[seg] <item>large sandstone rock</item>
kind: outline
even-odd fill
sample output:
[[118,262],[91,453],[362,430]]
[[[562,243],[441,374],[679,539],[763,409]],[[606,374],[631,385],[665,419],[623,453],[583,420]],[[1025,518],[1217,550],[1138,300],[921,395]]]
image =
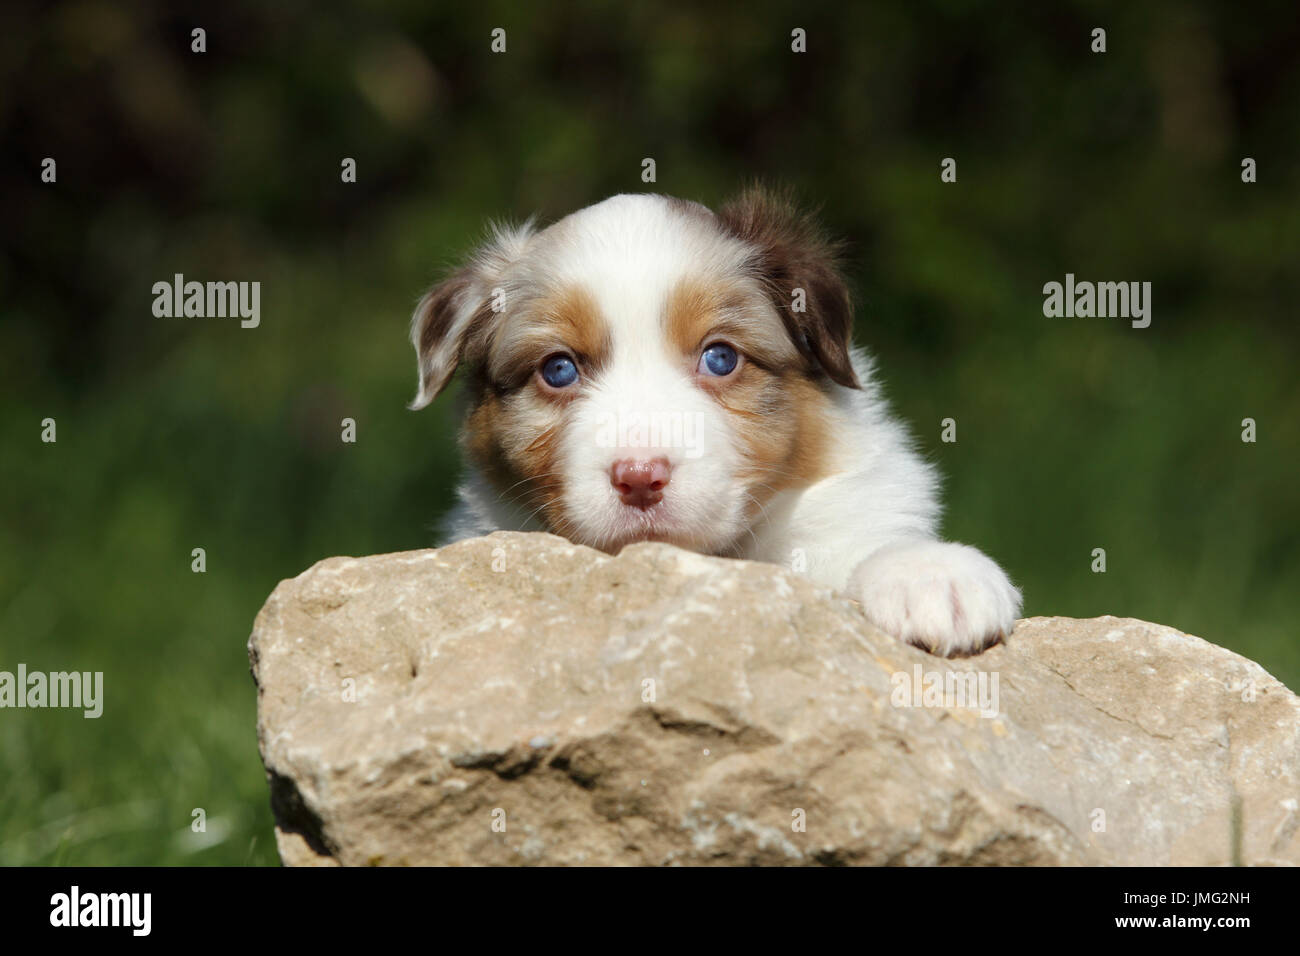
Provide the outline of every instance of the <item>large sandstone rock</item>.
[[[259,698],[259,742],[270,781],[281,857],[288,864],[1227,864],[1238,856],[1246,863],[1300,863],[1300,705],[1294,695],[1250,660],[1170,628],[1122,618],[1022,620],[1007,644],[966,660],[938,660],[872,629],[854,603],[777,566],[707,558],[659,544],[635,545],[613,558],[551,536],[502,533],[437,550],[326,560],[276,589],[257,618],[249,647]],[[962,691],[984,679],[985,705],[920,693],[937,680]]]

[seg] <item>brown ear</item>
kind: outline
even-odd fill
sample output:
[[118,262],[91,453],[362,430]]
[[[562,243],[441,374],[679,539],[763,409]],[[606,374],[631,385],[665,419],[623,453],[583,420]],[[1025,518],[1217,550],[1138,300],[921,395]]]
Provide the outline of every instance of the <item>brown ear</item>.
[[[750,244],[755,250],[754,269],[765,285],[792,338],[802,353],[839,385],[861,388],[850,358],[853,315],[848,289],[838,269],[836,245],[827,239],[811,215],[800,210],[786,192],[775,192],[755,185],[724,205],[717,214],[724,231]],[[803,311],[797,311],[796,290],[803,290]]]
[[506,268],[520,256],[534,230],[530,221],[519,227],[493,226],[490,240],[476,251],[469,262],[427,292],[416,305],[411,324],[411,340],[417,354],[419,379],[417,395],[408,408],[420,409],[432,402],[448,383],[458,365],[466,359],[465,346],[471,331],[491,321],[494,314],[492,307],[497,285]]
[[417,395],[408,407],[414,410],[429,405],[445,387],[459,363],[461,347],[467,329],[474,321],[481,303],[474,297],[475,277],[472,267],[464,267],[425,293],[417,305],[412,317],[411,340],[416,351],[419,377]]

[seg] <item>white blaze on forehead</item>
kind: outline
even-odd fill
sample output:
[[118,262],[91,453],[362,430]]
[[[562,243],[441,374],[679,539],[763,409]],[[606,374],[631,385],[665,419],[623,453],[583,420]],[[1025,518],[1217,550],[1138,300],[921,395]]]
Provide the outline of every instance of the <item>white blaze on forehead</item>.
[[537,257],[550,281],[584,285],[591,293],[610,330],[615,361],[637,364],[640,357],[665,355],[666,346],[663,325],[664,308],[672,291],[686,278],[723,280],[741,275],[752,250],[742,242],[722,234],[709,211],[653,195],[617,195],[564,218],[538,236]]
[[550,266],[559,282],[580,282],[589,290],[609,331],[610,355],[582,401],[579,417],[615,426],[611,443],[608,426],[584,437],[579,426],[574,438],[595,440],[596,447],[577,455],[584,465],[603,470],[609,462],[623,456],[644,457],[663,455],[675,464],[713,452],[725,438],[719,431],[719,416],[710,399],[692,383],[692,358],[678,353],[666,334],[665,312],[672,294],[686,280],[733,277],[741,273],[750,250],[720,233],[710,213],[654,196],[622,195],[580,211],[557,224]]

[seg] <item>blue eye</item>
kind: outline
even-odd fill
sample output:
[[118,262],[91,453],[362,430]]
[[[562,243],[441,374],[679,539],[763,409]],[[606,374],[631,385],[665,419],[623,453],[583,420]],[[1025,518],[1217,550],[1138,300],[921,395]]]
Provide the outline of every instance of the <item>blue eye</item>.
[[724,343],[716,343],[703,350],[698,370],[702,373],[720,377],[726,376],[736,369],[739,359],[738,354],[734,348]]
[[568,355],[553,355],[544,362],[541,372],[544,381],[553,388],[565,388],[578,380],[578,371],[576,365]]

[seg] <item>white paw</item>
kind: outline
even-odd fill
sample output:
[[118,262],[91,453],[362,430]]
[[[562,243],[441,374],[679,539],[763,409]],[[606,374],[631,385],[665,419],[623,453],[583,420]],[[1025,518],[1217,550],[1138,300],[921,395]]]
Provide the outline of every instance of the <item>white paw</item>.
[[850,574],[847,589],[850,596],[861,602],[867,618],[884,632],[939,656],[969,656],[997,643],[1010,633],[1021,608],[1021,594],[995,562],[975,548],[954,543],[917,541],[885,546],[857,565]]

